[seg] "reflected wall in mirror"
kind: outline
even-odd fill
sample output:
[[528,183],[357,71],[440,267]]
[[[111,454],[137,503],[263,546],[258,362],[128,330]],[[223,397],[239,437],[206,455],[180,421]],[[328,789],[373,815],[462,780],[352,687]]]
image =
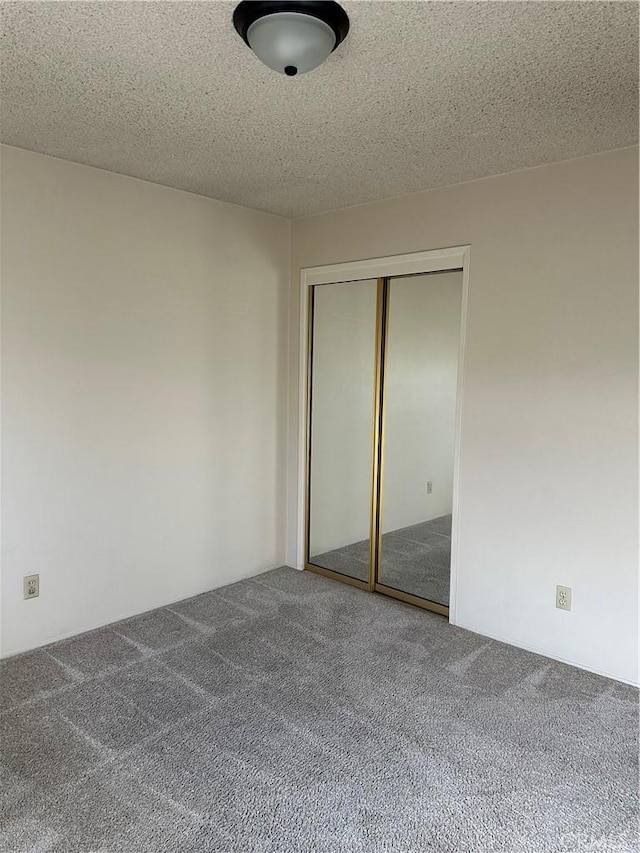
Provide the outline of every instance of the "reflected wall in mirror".
[[372,470],[372,446],[376,360],[377,280],[362,281],[314,286],[312,296],[310,406],[309,506],[308,511],[308,563],[366,582],[369,578]]
[[384,418],[381,558],[378,565],[377,582],[401,591],[445,606],[449,604],[451,549],[451,530],[459,350],[462,295],[462,271],[449,271],[389,280],[384,388]]

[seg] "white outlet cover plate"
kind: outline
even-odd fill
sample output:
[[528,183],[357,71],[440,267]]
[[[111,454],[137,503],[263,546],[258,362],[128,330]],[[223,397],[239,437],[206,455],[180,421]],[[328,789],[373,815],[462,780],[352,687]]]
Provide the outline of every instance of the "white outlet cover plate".
[[558,585],[556,588],[556,607],[568,611],[572,610],[571,609],[572,589],[569,587]]
[[39,574],[34,574],[24,577],[24,598],[29,599],[34,598],[39,596]]

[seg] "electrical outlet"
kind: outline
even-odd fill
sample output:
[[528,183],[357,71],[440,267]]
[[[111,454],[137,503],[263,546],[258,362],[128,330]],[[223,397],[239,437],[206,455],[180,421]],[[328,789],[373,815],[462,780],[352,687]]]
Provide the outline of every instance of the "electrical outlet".
[[556,588],[556,607],[567,611],[571,611],[571,603],[572,591],[569,587],[558,585]]
[[432,492],[432,481],[428,481],[427,484],[427,494],[431,494]]
[[24,577],[24,598],[29,599],[34,598],[39,596],[39,574],[35,574]]

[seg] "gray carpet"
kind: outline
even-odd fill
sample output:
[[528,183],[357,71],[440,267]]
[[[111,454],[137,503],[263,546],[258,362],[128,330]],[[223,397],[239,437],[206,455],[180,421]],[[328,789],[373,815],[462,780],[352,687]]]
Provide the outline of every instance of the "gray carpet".
[[[387,533],[382,536],[382,556],[379,580],[383,584],[440,604],[449,606],[451,550],[451,514]],[[368,581],[370,541],[365,540],[312,557],[311,562],[315,565],[335,571],[364,581]]]
[[468,853],[636,852],[638,803],[638,710],[636,690],[450,626],[442,617],[308,573],[282,569],[2,663],[1,774],[3,805],[0,850],[111,853],[208,853],[338,853],[386,851]]

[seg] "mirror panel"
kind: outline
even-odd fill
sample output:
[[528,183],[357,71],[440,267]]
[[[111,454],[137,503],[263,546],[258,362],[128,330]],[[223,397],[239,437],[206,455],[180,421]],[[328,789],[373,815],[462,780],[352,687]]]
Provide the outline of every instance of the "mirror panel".
[[451,549],[451,530],[458,366],[462,293],[462,271],[448,271],[390,279],[387,306],[386,356],[384,382],[384,417],[381,557],[378,564],[377,582],[446,607],[449,603]]
[[369,578],[372,469],[372,446],[376,368],[376,324],[378,283],[376,279],[356,282],[321,285],[313,287],[312,339],[310,387],[311,393],[308,529],[308,563],[366,582]]

